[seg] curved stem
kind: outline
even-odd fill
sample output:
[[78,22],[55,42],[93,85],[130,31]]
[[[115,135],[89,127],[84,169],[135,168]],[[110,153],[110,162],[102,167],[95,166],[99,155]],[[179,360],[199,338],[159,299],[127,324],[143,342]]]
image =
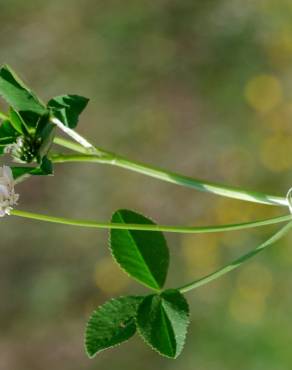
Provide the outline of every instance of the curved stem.
[[290,222],[282,228],[276,233],[266,241],[258,246],[253,250],[234,260],[234,261],[220,269],[199,279],[185,285],[177,289],[182,293],[185,293],[189,291],[197,288],[217,279],[222,276],[231,271],[241,266],[245,262],[259,253],[276,242],[281,238],[289,231],[292,226],[292,222]]
[[84,154],[74,155],[52,155],[51,158],[55,163],[74,162],[88,162],[101,163],[113,165],[133,171],[171,183],[222,196],[247,201],[271,205],[284,206],[288,206],[286,198],[253,191],[249,191],[235,187],[214,183],[181,175],[177,173],[171,172],[137,162],[129,160],[110,152],[104,150],[100,148],[96,148],[99,154],[97,155],[88,155],[86,149],[77,144],[61,138],[55,138],[54,143]]
[[179,233],[210,233],[239,230],[252,228],[270,225],[278,223],[290,221],[292,219],[292,215],[288,215],[250,222],[243,223],[211,226],[194,227],[188,226],[151,225],[141,224],[130,224],[108,223],[103,223],[90,220],[80,220],[61,217],[57,217],[17,210],[11,210],[10,214],[15,216],[49,222],[74,226],[103,229],[122,229],[129,230],[152,231]]

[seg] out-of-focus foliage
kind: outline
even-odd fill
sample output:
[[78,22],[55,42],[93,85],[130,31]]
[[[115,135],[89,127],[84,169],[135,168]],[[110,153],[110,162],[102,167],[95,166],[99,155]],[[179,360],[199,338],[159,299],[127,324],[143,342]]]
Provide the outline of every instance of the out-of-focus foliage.
[[[68,91],[90,97],[91,101],[78,126],[79,131],[101,146],[128,156],[190,175],[283,195],[291,185],[292,109],[291,79],[292,49],[292,2],[287,0],[243,1],[209,0],[105,1],[82,0],[48,2],[11,0],[1,3],[0,20],[1,63],[9,63],[44,100]],[[10,217],[1,220],[0,299],[0,370],[34,370],[60,368],[64,370],[133,368],[222,370],[245,369],[260,370],[291,369],[291,280],[292,250],[287,238],[242,269],[187,295],[191,305],[191,324],[184,352],[176,362],[161,358],[133,338],[131,344],[101,354],[90,362],[84,354],[82,339],[84,325],[91,311],[110,297],[145,292],[128,280],[111,260],[106,247],[108,236],[106,232],[44,224]],[[21,208],[74,217],[89,217],[99,220],[109,220],[114,209],[128,207],[147,215],[164,224],[207,224],[244,221],[280,214],[280,209],[224,199],[167,184],[119,169],[94,165],[57,165],[55,177],[33,178],[18,186]],[[255,245],[269,234],[269,228],[259,230],[208,235],[169,235],[172,257],[167,285],[175,286],[209,272]]]

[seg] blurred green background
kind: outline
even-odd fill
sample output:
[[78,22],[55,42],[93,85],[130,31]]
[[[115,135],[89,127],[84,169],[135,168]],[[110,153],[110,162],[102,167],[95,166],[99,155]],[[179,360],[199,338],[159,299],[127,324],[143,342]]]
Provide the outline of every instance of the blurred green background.
[[[0,5],[0,62],[8,63],[45,99],[63,93],[76,93],[90,97],[91,101],[78,130],[100,146],[129,157],[193,176],[281,195],[291,186],[292,146],[292,0],[206,0],[202,1],[188,0],[125,1],[61,0],[41,1],[1,0]],[[292,295],[292,250],[288,237],[239,270],[213,283],[188,294],[192,321],[184,351],[177,361],[162,358],[148,349],[137,336],[121,347],[106,351],[91,360],[86,359],[83,347],[83,330],[90,312],[109,297],[145,291],[126,277],[112,261],[107,246],[107,232],[48,224],[10,217],[1,220],[0,299],[0,370],[150,369],[203,370],[287,370],[292,368]],[[113,211],[121,207],[131,208],[150,216],[160,223],[199,225],[240,222],[282,214],[288,210],[224,199],[168,184],[120,169],[101,165],[69,164],[56,166],[55,177],[30,179],[16,188],[21,195],[19,208],[36,212],[108,221]],[[278,228],[269,227],[258,230],[208,235],[166,235],[171,246],[172,262],[167,285],[174,287],[207,273],[253,247]]]

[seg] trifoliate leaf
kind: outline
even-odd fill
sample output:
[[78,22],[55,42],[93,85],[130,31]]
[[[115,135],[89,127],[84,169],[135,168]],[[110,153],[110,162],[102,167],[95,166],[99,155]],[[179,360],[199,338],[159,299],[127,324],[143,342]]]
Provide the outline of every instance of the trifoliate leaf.
[[46,107],[44,105],[37,97],[21,80],[11,68],[5,65],[0,68],[0,94],[8,104],[12,106],[15,110],[20,111],[26,111],[33,112],[39,115],[44,115],[47,111]]
[[96,311],[94,311],[87,324],[85,336],[85,345],[88,356],[92,358],[94,356],[99,352],[103,350],[117,345],[127,340],[135,334],[136,330],[135,318],[138,306],[143,297],[131,296],[123,297],[112,299],[99,307]]
[[65,125],[71,128],[75,128],[78,122],[79,116],[83,110],[84,110],[88,103],[89,99],[81,96],[75,95],[63,95],[55,97],[48,102],[48,108],[50,108],[53,115],[61,121]]
[[[163,287],[167,274],[169,263],[169,252],[166,241],[162,233],[158,231],[147,231],[125,230],[112,229],[110,233],[110,246],[113,256],[120,266],[131,276],[143,284],[158,291]],[[128,210],[118,210],[112,217],[112,223],[130,224],[155,225],[151,220],[135,212]]]
[[162,355],[172,358],[176,358],[181,352],[183,348],[189,322],[189,310],[187,302],[181,293],[177,290],[168,290],[159,295],[151,295],[144,298],[138,309],[137,320],[137,324],[138,330],[145,342]]

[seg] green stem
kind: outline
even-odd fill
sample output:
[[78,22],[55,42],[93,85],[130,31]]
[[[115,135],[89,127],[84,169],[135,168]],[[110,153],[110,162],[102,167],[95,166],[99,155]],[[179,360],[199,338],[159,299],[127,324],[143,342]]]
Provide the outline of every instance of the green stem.
[[284,206],[288,206],[286,198],[253,191],[249,191],[235,187],[210,182],[181,175],[177,173],[167,171],[154,167],[137,162],[131,161],[127,159],[99,148],[96,148],[99,154],[97,155],[88,155],[88,152],[81,146],[61,138],[55,138],[54,143],[83,154],[75,155],[52,155],[51,158],[55,163],[74,162],[89,162],[109,164],[124,168],[133,171],[171,183],[222,196],[247,201],[271,205]]
[[222,276],[231,271],[241,266],[245,262],[276,242],[281,238],[289,231],[292,226],[292,222],[290,222],[282,228],[276,233],[266,241],[258,246],[253,250],[244,255],[227,265],[212,273],[207,275],[204,277],[187,284],[177,289],[182,293],[185,293],[192,290],[197,288],[217,279]]
[[210,233],[239,230],[264,226],[290,221],[292,218],[291,214],[278,217],[244,223],[210,226],[195,227],[181,226],[157,225],[133,224],[105,223],[98,222],[90,220],[80,220],[61,217],[57,217],[17,210],[12,210],[11,215],[32,219],[49,222],[74,226],[103,229],[124,229],[129,230],[154,231],[180,233]]

